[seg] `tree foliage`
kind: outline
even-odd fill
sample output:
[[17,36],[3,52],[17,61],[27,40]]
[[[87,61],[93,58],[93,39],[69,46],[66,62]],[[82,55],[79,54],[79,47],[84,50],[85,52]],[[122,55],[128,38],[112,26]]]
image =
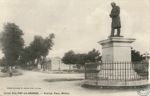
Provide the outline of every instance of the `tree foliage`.
[[4,57],[3,58],[2,63],[7,63],[5,64],[11,66],[18,64],[24,67],[30,65],[37,65],[39,63],[44,66],[45,63],[43,62],[46,60],[46,56],[50,53],[49,52],[50,49],[51,51],[54,44],[53,38],[54,40],[55,36],[53,33],[48,35],[48,36],[44,38],[41,36],[34,36],[34,40],[27,46],[24,47],[24,41],[22,37],[23,36],[23,32],[16,24],[12,23],[6,23],[8,24],[4,25],[4,29],[0,35],[0,44],[2,47],[2,52],[4,53]]
[[88,62],[89,61],[87,57],[88,57],[88,54],[86,53],[81,53],[83,54],[78,53],[77,55],[76,53],[76,64],[78,64],[82,66],[84,66],[86,62]]
[[145,60],[145,57],[142,57],[144,56],[140,54],[140,52],[133,49],[131,51],[131,61],[133,62],[137,62]]
[[142,56],[140,52],[133,49],[131,51],[131,58],[132,62],[135,62],[133,63],[134,65],[133,67],[135,71],[136,72],[141,76],[145,76],[143,75],[147,76],[148,74],[148,62],[147,64],[146,59],[143,55]]
[[1,43],[2,45],[2,51],[4,54],[4,56],[6,60],[7,65],[12,66],[16,64],[17,64],[17,59],[18,61],[21,52],[22,52],[24,44],[24,41],[22,37],[23,36],[23,32],[22,31],[16,24],[12,23],[6,23],[8,24],[4,25],[4,29],[2,33]]
[[63,63],[68,64],[75,64],[76,62],[75,58],[76,60],[74,51],[70,50],[71,51],[66,52],[63,58],[62,59]]
[[44,63],[43,63],[46,58],[47,54],[48,55],[50,49],[51,51],[53,44],[54,46],[53,38],[55,37],[54,34],[49,34],[49,36],[45,38],[44,38],[40,36],[34,36],[34,40],[30,43],[30,45],[25,47],[22,53],[20,62],[24,65],[22,66],[26,65],[24,66],[29,65],[33,65],[37,66],[38,62],[39,63],[42,65],[43,64],[44,66]]
[[94,50],[87,52],[89,53],[80,53],[76,54],[75,52],[71,50],[65,53],[64,57],[62,59],[63,63],[68,64],[79,64],[83,66],[85,63],[90,62],[96,62],[101,61],[101,57],[99,51],[95,49],[92,49]]
[[101,55],[99,51],[95,49],[93,49],[93,50],[88,52],[87,56],[87,60],[90,62],[94,62],[101,61],[101,56],[99,55]]

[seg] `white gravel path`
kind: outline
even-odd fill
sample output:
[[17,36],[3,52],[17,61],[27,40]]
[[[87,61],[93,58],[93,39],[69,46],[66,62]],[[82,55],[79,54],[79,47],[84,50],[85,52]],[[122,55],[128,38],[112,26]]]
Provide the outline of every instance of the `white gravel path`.
[[[77,81],[71,81],[53,82],[46,82],[45,79],[51,79],[62,78],[66,78],[79,79],[84,78],[84,74],[50,74],[37,72],[29,71],[22,71],[23,73],[23,75],[17,76],[11,77],[13,78],[7,77],[0,77],[0,96],[138,96],[137,91],[136,89],[129,90],[113,89],[115,90],[109,89],[90,89],[81,87],[81,82],[83,82],[79,80]],[[33,94],[33,92],[34,92],[36,93]],[[31,92],[32,92],[32,93],[28,93]],[[44,93],[45,91],[45,95]],[[18,93],[19,92],[21,93]]]

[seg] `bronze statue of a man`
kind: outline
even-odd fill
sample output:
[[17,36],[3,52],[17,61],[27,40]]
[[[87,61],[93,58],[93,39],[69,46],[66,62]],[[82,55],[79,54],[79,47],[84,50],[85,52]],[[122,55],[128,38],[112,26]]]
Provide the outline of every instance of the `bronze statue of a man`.
[[112,9],[110,15],[111,19],[112,17],[111,30],[111,37],[114,36],[115,29],[117,29],[117,36],[120,36],[120,30],[121,26],[120,15],[119,17],[120,13],[120,7],[116,5],[117,4],[113,2],[111,3]]

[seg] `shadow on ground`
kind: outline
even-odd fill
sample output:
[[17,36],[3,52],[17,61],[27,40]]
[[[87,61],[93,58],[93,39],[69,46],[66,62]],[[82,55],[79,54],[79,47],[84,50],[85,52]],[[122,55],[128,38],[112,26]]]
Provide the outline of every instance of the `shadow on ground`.
[[76,79],[70,78],[72,79],[68,78],[70,79],[66,78],[58,78],[56,79],[44,79],[44,81],[49,82],[56,82],[69,81],[80,81],[85,79]]
[[[5,77],[10,77],[9,74],[10,73],[2,73],[1,71],[0,77],[4,78]],[[14,73],[13,73],[11,77],[15,76],[19,76],[23,74],[20,72],[16,72]]]

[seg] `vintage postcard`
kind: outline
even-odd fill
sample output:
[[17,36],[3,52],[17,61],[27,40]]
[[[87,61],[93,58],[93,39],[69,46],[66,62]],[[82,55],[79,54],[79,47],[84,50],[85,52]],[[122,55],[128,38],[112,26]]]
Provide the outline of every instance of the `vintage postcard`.
[[0,96],[121,96],[150,96],[149,80],[150,46],[150,0],[0,0]]

